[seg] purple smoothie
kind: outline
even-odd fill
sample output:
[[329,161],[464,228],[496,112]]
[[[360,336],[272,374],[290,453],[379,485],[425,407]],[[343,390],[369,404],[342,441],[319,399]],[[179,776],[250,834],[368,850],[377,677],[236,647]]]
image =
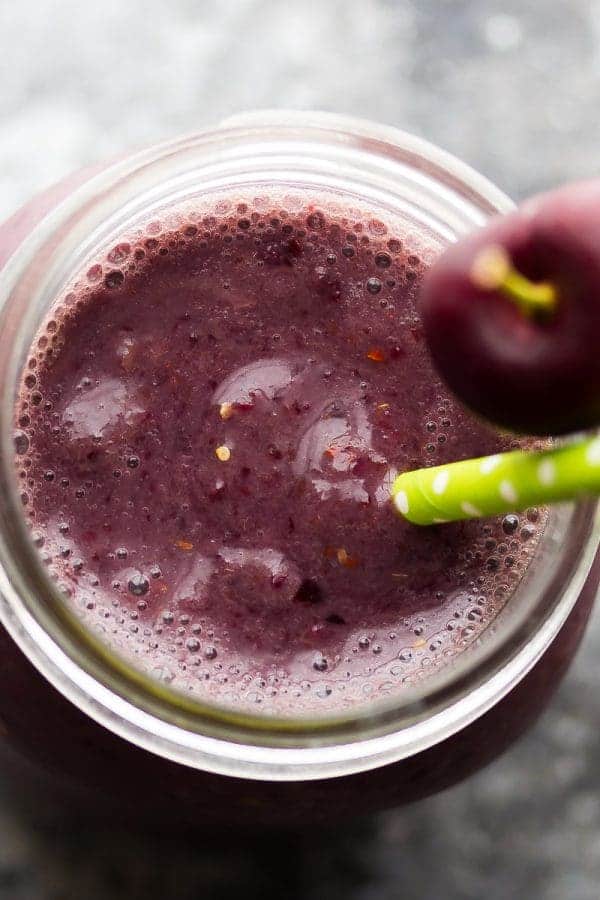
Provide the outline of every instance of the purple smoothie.
[[216,702],[291,715],[350,707],[398,692],[450,661],[491,623],[521,579],[544,522],[540,514],[422,529],[398,519],[389,502],[389,487],[398,471],[507,449],[511,442],[474,420],[447,395],[431,366],[419,322],[415,299],[428,253],[426,243],[399,226],[328,198],[302,197],[284,207],[278,198],[239,202],[216,198],[210,209],[173,211],[116,241],[63,292],[31,351],[16,412],[16,449],[25,509],[45,562],[82,618],[111,645],[160,679]]

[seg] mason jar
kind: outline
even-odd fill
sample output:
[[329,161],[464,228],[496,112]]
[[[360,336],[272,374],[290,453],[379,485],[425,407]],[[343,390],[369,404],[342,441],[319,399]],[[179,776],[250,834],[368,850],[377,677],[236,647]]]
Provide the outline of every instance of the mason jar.
[[[336,115],[276,112],[239,116],[206,131],[153,147],[100,170],[80,172],[31,202],[0,228],[0,435],[2,442],[0,476],[0,733],[13,766],[22,753],[27,777],[40,778],[62,797],[85,797],[85,810],[166,823],[313,822],[359,814],[412,801],[453,784],[497,756],[537,717],[562,677],[582,635],[597,588],[598,508],[592,501],[554,506],[526,574],[497,618],[455,660],[416,685],[379,701],[369,700],[341,713],[278,716],[223,708],[177,692],[115,654],[79,622],[46,572],[26,527],[13,464],[13,413],[18,379],[34,336],[58,294],[93,253],[151,211],[212,192],[289,187],[333,191],[390,211],[417,235],[426,233],[433,255],[495,214],[511,210],[512,202],[483,177],[439,148],[392,128]],[[25,776],[19,777],[18,788],[25,792]]]

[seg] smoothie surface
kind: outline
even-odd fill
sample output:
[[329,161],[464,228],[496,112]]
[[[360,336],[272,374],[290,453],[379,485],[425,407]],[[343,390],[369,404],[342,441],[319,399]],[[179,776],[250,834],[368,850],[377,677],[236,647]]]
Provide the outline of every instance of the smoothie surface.
[[25,369],[15,412],[15,458],[33,538],[49,570],[81,617],[109,644],[158,678],[217,703],[294,715],[341,709],[395,694],[445,664],[481,634],[514,592],[537,542],[545,517],[534,510],[520,517],[419,529],[398,518],[389,501],[390,485],[398,471],[506,450],[515,444],[475,420],[447,394],[432,368],[415,304],[428,242],[405,225],[336,197],[299,195],[288,198],[216,198],[199,209],[171,210],[116,240],[67,286],[38,335]]

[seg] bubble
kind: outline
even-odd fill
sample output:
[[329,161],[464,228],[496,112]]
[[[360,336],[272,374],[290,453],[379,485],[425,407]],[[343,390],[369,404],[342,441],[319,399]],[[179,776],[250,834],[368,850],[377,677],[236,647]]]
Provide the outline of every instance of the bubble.
[[196,638],[190,637],[186,642],[186,647],[190,652],[197,653],[200,649],[200,642]]
[[29,439],[26,433],[20,430],[14,432],[13,438],[14,446],[16,454],[21,455],[25,454],[29,448]]
[[513,514],[508,514],[510,515],[505,516],[502,522],[502,527],[505,534],[510,535],[514,533],[517,529],[519,525],[519,517]]
[[315,670],[321,672],[328,670],[328,661],[321,653],[317,653],[313,658],[312,665]]
[[102,266],[98,264],[94,264],[87,272],[86,275],[87,279],[90,283],[94,283],[98,282],[102,278],[103,272]]
[[122,271],[118,270],[112,270],[108,272],[104,279],[105,286],[109,289],[115,289],[119,287],[123,284],[125,276]]
[[127,458],[127,465],[129,469],[134,469],[138,468],[140,464],[140,460],[138,456],[133,455]]
[[366,283],[366,287],[368,292],[373,295],[377,294],[381,291],[382,285],[381,281],[375,277],[370,277]]
[[318,230],[322,229],[325,223],[325,218],[322,212],[317,210],[309,215],[306,220],[307,224],[310,228],[314,230]]
[[388,253],[382,252],[378,252],[375,257],[375,263],[378,268],[382,269],[386,269],[390,267],[391,263],[391,258]]
[[124,261],[131,254],[131,244],[124,242],[116,245],[109,253],[107,257],[108,261],[114,264],[118,264]]
[[204,653],[204,657],[208,660],[213,660],[217,657],[218,653],[217,648],[212,645],[210,645],[205,648]]
[[116,557],[121,560],[125,560],[128,556],[128,552],[127,548],[123,547],[119,547],[116,551]]
[[128,589],[130,593],[136,596],[144,596],[148,591],[150,586],[149,581],[142,573],[136,573],[128,580]]
[[370,641],[369,637],[365,635],[364,635],[359,638],[358,643],[359,648],[364,650],[369,648],[371,642]]
[[376,219],[369,220],[368,226],[369,232],[374,235],[379,236],[385,235],[387,232],[387,228],[385,224],[381,221]]

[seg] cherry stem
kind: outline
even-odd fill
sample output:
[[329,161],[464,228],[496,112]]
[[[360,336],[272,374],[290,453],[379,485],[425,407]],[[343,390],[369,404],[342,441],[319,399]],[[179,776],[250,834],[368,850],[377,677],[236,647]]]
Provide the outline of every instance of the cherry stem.
[[532,317],[541,313],[548,314],[555,310],[558,299],[557,288],[549,282],[533,282],[516,270],[503,247],[496,245],[490,245],[482,249],[475,258],[470,273],[471,280],[474,285],[485,290],[498,290],[514,303],[524,315]]

